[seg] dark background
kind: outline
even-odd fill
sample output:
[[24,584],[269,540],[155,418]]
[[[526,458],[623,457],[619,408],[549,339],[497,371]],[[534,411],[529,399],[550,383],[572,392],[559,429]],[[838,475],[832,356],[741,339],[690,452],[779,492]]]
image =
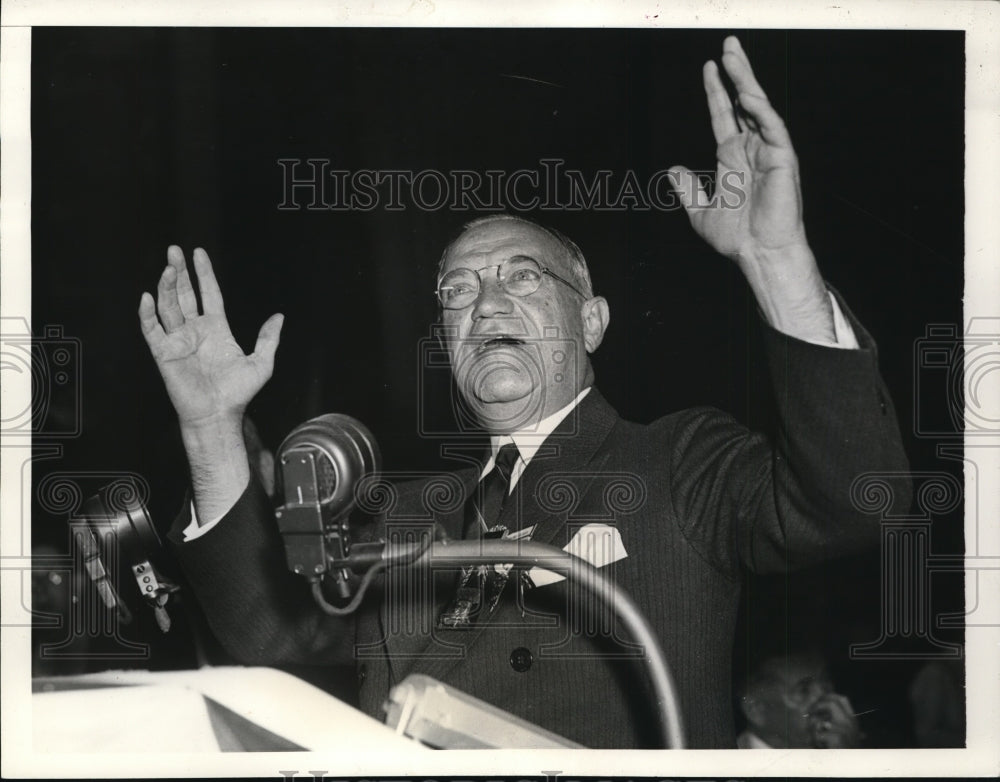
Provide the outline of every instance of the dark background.
[[[961,32],[665,30],[34,29],[32,47],[32,328],[61,324],[66,336],[80,339],[81,436],[65,440],[62,459],[35,464],[36,487],[48,471],[127,471],[141,474],[152,488],[148,506],[159,529],[165,530],[184,496],[186,469],[173,412],[139,330],[136,311],[142,290],[154,291],[169,243],[207,248],[217,271],[235,336],[249,351],[262,320],[277,310],[287,314],[274,377],[249,410],[271,448],[297,423],[328,410],[353,414],[375,431],[388,469],[447,469],[436,439],[418,436],[419,406],[437,420],[449,419],[451,385],[440,376],[422,379],[419,346],[435,317],[434,270],[444,242],[475,213],[448,210],[282,211],[282,158],[326,158],[337,169],[538,169],[540,158],[559,158],[588,175],[609,168],[616,183],[630,169],[642,180],[672,164],[714,169],[714,147],[701,82],[701,64],[720,53],[725,34],[738,33],[761,83],[790,129],[801,163],[808,235],[824,273],[875,337],[914,469],[962,471],[934,454],[938,440],[915,436],[914,405],[943,406],[944,380],[914,371],[915,344],[929,325],[962,323],[964,39]],[[624,417],[643,422],[694,403],[717,405],[753,427],[769,427],[772,414],[754,304],[738,271],[694,236],[682,211],[565,211],[530,215],[573,236],[587,256],[597,291],[608,298],[614,315],[604,344],[594,359],[599,388]],[[733,657],[737,674],[763,649],[812,642],[825,648],[856,710],[876,709],[862,721],[874,744],[907,744],[906,684],[919,662],[848,662],[847,646],[879,638],[879,566],[877,553],[779,579],[748,578],[746,606]],[[183,621],[165,642],[146,619],[125,632],[153,644],[152,668],[194,664]],[[962,552],[960,510],[933,519],[934,553]],[[961,577],[934,577],[935,611],[962,609]],[[65,546],[66,524],[35,506],[34,539]]]

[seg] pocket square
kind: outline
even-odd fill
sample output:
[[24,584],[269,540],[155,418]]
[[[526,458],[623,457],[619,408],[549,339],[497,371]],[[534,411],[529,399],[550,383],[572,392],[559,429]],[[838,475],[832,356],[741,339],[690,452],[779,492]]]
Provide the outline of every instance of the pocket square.
[[[580,528],[563,550],[587,562],[597,569],[627,557],[620,533],[617,528],[605,524],[593,523]],[[566,579],[564,573],[557,573],[535,566],[526,574],[536,588]]]

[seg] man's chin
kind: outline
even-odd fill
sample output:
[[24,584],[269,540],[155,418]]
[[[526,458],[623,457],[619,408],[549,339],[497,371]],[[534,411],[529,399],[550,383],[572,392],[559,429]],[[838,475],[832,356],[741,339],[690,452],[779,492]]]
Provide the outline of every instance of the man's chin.
[[485,429],[493,431],[513,431],[527,427],[538,420],[542,404],[542,395],[535,393],[535,388],[529,384],[518,383],[516,384],[493,384],[475,389],[475,392],[466,394],[466,400],[479,422]]
[[474,396],[479,405],[521,404],[529,399],[534,389],[530,386],[524,387],[520,384],[505,385],[498,387],[491,387],[476,389]]

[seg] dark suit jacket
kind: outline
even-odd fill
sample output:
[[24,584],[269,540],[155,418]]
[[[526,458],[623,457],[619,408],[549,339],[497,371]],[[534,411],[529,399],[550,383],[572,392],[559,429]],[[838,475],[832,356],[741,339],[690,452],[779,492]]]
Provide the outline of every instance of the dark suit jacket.
[[[851,320],[863,349],[851,351],[809,345],[765,327],[765,340],[781,423],[772,439],[749,431],[725,414],[711,408],[685,409],[644,426],[622,420],[595,388],[547,440],[520,479],[500,521],[537,525],[533,540],[563,546],[583,523],[605,523],[618,528],[628,556],[605,569],[637,602],[660,637],[679,690],[689,747],[735,747],[730,697],[731,654],[742,572],[781,572],[878,543],[879,517],[854,508],[849,491],[856,476],[869,471],[907,471],[895,415],[878,373],[874,344],[858,323]],[[632,648],[611,615],[572,602],[565,581],[525,591],[523,601],[512,587],[491,620],[468,630],[436,630],[435,617],[454,587],[454,575],[398,570],[376,582],[359,612],[347,621],[317,611],[301,579],[288,573],[271,509],[255,481],[230,513],[206,536],[176,546],[180,560],[217,636],[234,656],[250,665],[355,661],[362,709],[379,718],[388,689],[412,671],[425,673],[589,747],[655,746],[656,721],[648,702],[649,688]],[[438,522],[452,538],[462,536],[462,498],[476,483],[479,467],[470,466],[455,473],[401,484],[373,535],[425,529]],[[187,518],[182,515],[171,536],[176,545]]]

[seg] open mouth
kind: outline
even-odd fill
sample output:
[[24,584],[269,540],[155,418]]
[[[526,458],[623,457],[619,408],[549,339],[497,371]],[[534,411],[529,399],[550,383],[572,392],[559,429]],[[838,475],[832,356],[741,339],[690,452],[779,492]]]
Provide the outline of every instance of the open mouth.
[[506,335],[497,335],[484,340],[477,350],[481,352],[495,347],[512,346],[519,346],[525,344],[524,340]]

